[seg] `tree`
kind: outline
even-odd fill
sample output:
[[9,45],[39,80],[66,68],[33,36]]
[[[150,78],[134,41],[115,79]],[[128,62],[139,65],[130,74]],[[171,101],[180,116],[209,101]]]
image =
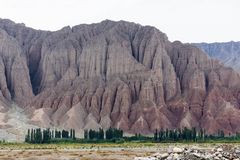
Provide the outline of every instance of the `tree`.
[[103,140],[104,138],[104,132],[102,128],[99,128],[98,137],[99,140]]
[[113,131],[113,138],[114,138],[118,139],[123,137],[123,131],[120,129],[118,129],[114,128]]
[[55,138],[54,134],[54,130],[50,131],[53,132],[51,134],[51,138],[54,139]]
[[174,130],[173,133],[173,140],[176,141],[178,140],[178,130]]
[[197,137],[197,132],[195,126],[192,130],[192,137],[193,141],[196,141]]
[[172,130],[170,130],[169,133],[169,139],[172,140],[173,140],[174,135],[174,131]]
[[43,130],[43,138],[42,142],[45,143],[49,143],[51,139],[51,132],[49,128],[45,130]]
[[55,130],[55,138],[61,138],[61,131]]
[[31,134],[30,141],[31,143],[35,143],[35,134],[34,136],[35,130],[33,129],[31,129]]
[[75,134],[75,129],[73,129],[72,133],[73,131],[72,135],[72,139],[76,140],[74,139],[76,139]]
[[[45,143],[50,143],[52,138],[70,138],[69,135],[69,131],[65,130],[60,131],[56,130],[50,130],[50,128],[46,129],[36,128],[38,129],[28,129],[27,134],[25,136],[25,142],[30,143],[38,143],[36,144]],[[72,130],[70,130],[72,139],[76,139],[75,135],[75,131],[73,128]]]
[[39,128],[37,129],[36,130],[35,136],[34,140],[35,138],[35,143],[39,143],[38,144],[42,143],[42,132],[40,128]]
[[111,127],[107,130],[106,131],[106,139],[110,140],[113,139],[113,129]]
[[154,135],[154,140],[155,142],[158,141],[158,130],[156,128]]
[[123,138],[123,130],[120,130],[120,138]]
[[203,140],[203,130],[204,129],[200,128],[199,139]]
[[66,130],[62,130],[62,138],[69,138],[69,132]]
[[84,139],[89,139],[88,132],[88,130],[84,130]]
[[164,139],[164,137],[165,133],[163,129],[161,129],[159,133],[159,141],[165,140]]
[[91,140],[95,138],[95,131],[91,129],[89,131],[89,139],[91,139]]
[[225,137],[224,131],[222,129],[220,132],[220,137],[223,138]]
[[70,138],[74,137],[73,136],[73,132],[71,128],[70,130]]
[[25,142],[30,143],[31,142],[30,129],[28,129],[27,135],[25,137]]

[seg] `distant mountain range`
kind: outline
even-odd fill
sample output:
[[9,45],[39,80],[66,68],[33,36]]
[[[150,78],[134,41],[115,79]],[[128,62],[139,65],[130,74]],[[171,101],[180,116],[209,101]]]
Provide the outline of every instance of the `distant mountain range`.
[[240,42],[236,42],[230,41],[232,42],[214,43],[194,43],[193,45],[197,46],[198,47],[208,54],[210,57],[215,58],[219,60],[225,64],[227,66],[229,66],[233,68],[237,71],[240,72]]

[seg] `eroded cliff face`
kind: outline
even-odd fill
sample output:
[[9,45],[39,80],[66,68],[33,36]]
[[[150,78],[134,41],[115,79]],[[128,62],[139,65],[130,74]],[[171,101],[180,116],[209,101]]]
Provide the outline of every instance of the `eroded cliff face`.
[[26,57],[22,52],[22,50],[17,41],[6,33],[4,30],[0,29],[0,77],[1,99],[4,100],[4,98],[9,101],[13,100],[21,104],[23,104],[25,100],[27,101],[28,99],[33,97],[32,88],[32,86],[30,82],[29,71],[26,61]]
[[0,20],[0,67],[1,73],[0,85],[3,99],[19,103],[30,115],[32,123],[45,127],[56,126],[66,128],[74,128],[80,131],[89,128],[93,129],[113,127],[121,128],[130,133],[142,133],[146,134],[162,128],[171,128],[190,127],[205,128],[208,133],[217,133],[219,128],[227,133],[240,131],[240,112],[239,106],[240,76],[230,68],[225,67],[217,61],[209,58],[199,49],[193,46],[179,42],[169,42],[165,34],[153,27],[140,25],[123,21],[115,22],[107,20],[100,23],[88,25],[83,24],[72,28],[67,27],[55,32],[37,31],[20,24],[16,24],[8,20]]

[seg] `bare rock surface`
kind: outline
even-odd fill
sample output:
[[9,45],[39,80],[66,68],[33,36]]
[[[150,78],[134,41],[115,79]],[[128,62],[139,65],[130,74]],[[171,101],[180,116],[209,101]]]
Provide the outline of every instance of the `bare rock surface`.
[[8,111],[0,113],[0,139],[1,141],[16,142],[23,142],[25,138],[26,133],[29,128],[37,128],[38,126],[31,124],[30,120],[26,114],[25,114],[23,109],[14,104],[12,104],[8,106]]
[[74,128],[79,132],[89,128],[112,127],[122,128],[125,132],[149,134],[158,129],[189,127],[203,128],[209,133],[216,133],[220,129],[229,134],[240,131],[240,107],[239,103],[240,77],[234,70],[210,58],[206,54],[196,47],[176,41],[172,43],[168,41],[167,36],[156,28],[123,21],[116,22],[107,20],[94,24],[84,24],[72,27],[66,27],[54,32],[35,30],[8,20],[0,19],[0,99],[5,103],[14,102],[24,108],[29,117],[31,123],[45,127]]

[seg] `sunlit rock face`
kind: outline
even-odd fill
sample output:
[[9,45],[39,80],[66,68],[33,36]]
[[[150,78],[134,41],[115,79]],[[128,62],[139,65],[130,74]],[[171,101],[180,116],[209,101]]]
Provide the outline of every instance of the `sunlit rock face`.
[[84,24],[72,27],[65,27],[58,31],[53,32],[36,30],[26,27],[22,24],[17,24],[9,20],[0,19],[0,77],[1,101],[14,102],[22,106],[29,115],[32,123],[46,127],[74,128],[78,131],[89,128],[93,129],[113,127],[120,128],[129,133],[151,133],[158,129],[190,127],[204,128],[209,133],[217,133],[219,129],[223,130],[227,133],[240,132],[240,113],[239,106],[240,76],[232,69],[224,66],[217,61],[210,58],[198,48],[191,45],[168,41],[167,36],[156,28],[123,21],[116,22],[107,20],[100,23],[88,25]]

